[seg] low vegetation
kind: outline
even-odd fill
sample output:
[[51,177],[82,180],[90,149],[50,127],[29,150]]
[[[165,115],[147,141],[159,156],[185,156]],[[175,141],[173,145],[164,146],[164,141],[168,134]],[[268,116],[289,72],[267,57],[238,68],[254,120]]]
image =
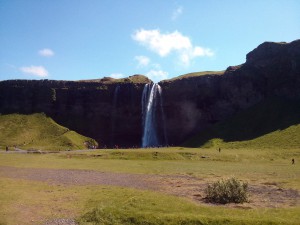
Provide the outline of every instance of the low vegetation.
[[149,83],[151,80],[147,77],[143,75],[136,74],[125,78],[119,78],[105,77],[101,79],[82,80],[77,81],[80,82],[85,82],[89,83],[94,82],[99,82],[107,84],[118,83]]
[[14,114],[4,115],[0,115],[0,148],[4,149],[8,145],[12,150],[14,146],[23,149],[50,150],[53,151],[61,150],[84,149],[91,145],[97,145],[96,141],[90,138],[81,135],[69,129],[58,124],[50,118],[45,115],[46,114],[38,113],[37,114],[27,115]]
[[206,193],[206,199],[208,202],[215,203],[225,204],[230,203],[243,203],[248,201],[248,184],[246,183],[241,182],[235,178],[229,178],[231,179],[224,180],[220,180],[211,184],[209,184],[205,191]]
[[127,77],[129,78],[125,78],[115,79],[114,82],[121,83],[148,83],[150,82],[149,78],[143,75],[134,75],[132,76]]
[[190,73],[178,76],[179,77],[175,77],[171,79],[165,80],[162,82],[168,81],[166,82],[173,81],[185,78],[196,77],[208,75],[223,75],[225,71],[204,71],[202,72],[198,72]]

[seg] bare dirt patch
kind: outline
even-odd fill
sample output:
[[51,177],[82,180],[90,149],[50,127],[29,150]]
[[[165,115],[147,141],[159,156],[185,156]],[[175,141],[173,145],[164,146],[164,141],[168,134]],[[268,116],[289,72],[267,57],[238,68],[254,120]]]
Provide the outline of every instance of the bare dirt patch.
[[76,221],[74,219],[66,218],[59,218],[57,219],[49,220],[44,223],[43,225],[77,225]]
[[[0,177],[5,177],[9,178],[30,180],[46,182],[50,184],[59,185],[107,185],[125,187],[147,190],[151,190],[178,196],[187,198],[198,203],[206,204],[204,198],[205,196],[204,191],[209,180],[201,179],[186,175],[158,175],[136,174],[102,172],[87,170],[44,169],[28,168],[0,167]],[[266,207],[292,207],[299,206],[300,198],[299,192],[297,190],[280,188],[273,183],[271,184],[249,184],[250,202],[242,204],[231,204],[225,205],[231,207],[241,207],[245,208]]]

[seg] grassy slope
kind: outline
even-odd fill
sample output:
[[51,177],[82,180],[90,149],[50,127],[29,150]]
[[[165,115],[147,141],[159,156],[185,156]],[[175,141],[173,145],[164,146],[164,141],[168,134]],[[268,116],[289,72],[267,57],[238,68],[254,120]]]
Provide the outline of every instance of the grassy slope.
[[239,113],[228,120],[217,124],[210,129],[199,134],[187,141],[183,146],[196,147],[217,147],[240,148],[300,148],[300,100],[273,99],[269,99],[254,106],[249,109]]
[[58,124],[50,118],[45,116],[44,114],[20,115],[21,114],[10,114],[8,115],[0,115],[0,146],[3,150],[7,146],[13,146],[15,145],[22,149],[56,150],[79,149],[87,148],[84,144],[85,141],[89,141],[94,142],[92,139],[85,137]]
[[184,78],[195,77],[209,75],[223,75],[225,71],[205,71],[201,72],[198,72],[190,73],[178,76],[179,77],[175,77],[171,79],[165,80],[166,81],[173,81],[178,80]]
[[150,82],[149,78],[143,75],[141,75],[135,74],[137,75],[128,76],[130,77],[116,79],[116,78],[107,77],[99,79],[84,80],[80,80],[77,82],[102,82],[107,84],[116,83],[148,83]]
[[129,83],[127,82],[134,83],[148,83],[150,81],[146,76],[142,75],[135,75],[131,76],[127,77],[129,78],[125,78],[115,79],[115,82],[120,83]]

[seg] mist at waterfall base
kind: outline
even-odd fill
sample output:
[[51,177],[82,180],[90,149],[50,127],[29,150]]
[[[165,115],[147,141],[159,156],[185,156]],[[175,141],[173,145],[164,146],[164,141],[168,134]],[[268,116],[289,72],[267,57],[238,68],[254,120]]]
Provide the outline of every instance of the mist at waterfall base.
[[141,106],[142,104],[142,123],[143,127],[142,146],[143,148],[150,147],[154,147],[165,146],[167,145],[167,141],[165,123],[165,119],[163,107],[162,91],[160,86],[154,83],[150,83],[145,85],[143,90],[142,99]]

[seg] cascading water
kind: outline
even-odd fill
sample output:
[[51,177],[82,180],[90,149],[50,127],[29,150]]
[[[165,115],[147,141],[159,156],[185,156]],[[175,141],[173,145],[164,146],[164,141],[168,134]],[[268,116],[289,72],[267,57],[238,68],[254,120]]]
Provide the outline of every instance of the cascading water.
[[111,127],[110,140],[110,144],[113,148],[114,144],[114,140],[115,130],[116,119],[117,107],[119,94],[120,90],[120,86],[119,85],[115,88],[113,98],[113,105],[111,117]]
[[[152,83],[150,84],[146,84],[143,91],[142,98],[143,128],[142,147],[155,147],[163,145],[167,145],[166,132],[165,126],[164,113],[162,103],[162,95],[161,87],[157,84]],[[158,128],[163,127],[162,131]],[[162,124],[162,126],[158,125]],[[163,133],[163,135],[159,134]]]

